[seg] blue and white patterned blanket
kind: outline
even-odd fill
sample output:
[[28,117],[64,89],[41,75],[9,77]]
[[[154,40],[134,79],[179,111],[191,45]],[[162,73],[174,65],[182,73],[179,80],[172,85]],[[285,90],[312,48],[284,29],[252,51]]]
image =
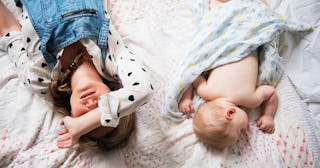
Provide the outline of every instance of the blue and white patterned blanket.
[[190,46],[190,50],[180,66],[175,79],[169,87],[166,96],[162,110],[162,115],[166,118],[172,121],[182,121],[187,117],[178,111],[178,103],[183,93],[186,89],[201,73],[222,65],[240,60],[259,47],[259,77],[258,84],[267,83],[275,86],[279,81],[283,71],[281,67],[281,58],[278,53],[277,42],[279,34],[285,31],[293,32],[311,30],[312,28],[308,25],[292,22],[285,19],[281,16],[276,14],[259,0],[232,0],[214,8],[203,16],[195,26],[194,38]]

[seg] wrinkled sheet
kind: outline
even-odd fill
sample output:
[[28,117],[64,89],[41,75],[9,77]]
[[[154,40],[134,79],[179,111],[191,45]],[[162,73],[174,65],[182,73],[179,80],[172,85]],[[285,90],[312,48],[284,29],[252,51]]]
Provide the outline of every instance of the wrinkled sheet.
[[[280,106],[275,118],[276,132],[271,135],[261,133],[254,125],[254,120],[259,114],[253,111],[250,115],[250,125],[247,131],[235,145],[222,152],[218,152],[202,145],[196,139],[192,132],[192,124],[190,119],[178,125],[169,123],[161,117],[160,112],[163,99],[170,81],[175,78],[177,64],[186,53],[186,47],[191,37],[192,21],[208,9],[205,1],[191,0],[180,1],[168,0],[108,0],[108,6],[112,19],[120,33],[129,46],[141,55],[146,64],[150,65],[156,85],[154,94],[150,101],[137,112],[137,125],[135,131],[126,147],[116,150],[100,153],[83,150],[76,146],[70,149],[57,149],[56,144],[57,132],[60,128],[59,122],[62,116],[51,112],[51,102],[42,99],[37,95],[25,89],[16,72],[13,65],[4,53],[0,53],[0,118],[0,167],[164,167],[226,167],[319,167],[319,134],[305,100],[297,90],[299,86],[289,74],[289,78],[285,76],[280,82],[277,88]],[[304,13],[303,18],[295,17],[293,19],[313,20],[315,24],[319,24],[319,15],[314,15],[317,0],[307,0],[307,5],[301,5],[298,0],[279,1],[271,1],[271,7],[282,12],[288,17],[292,17],[291,13],[288,9]],[[314,42],[318,40],[318,33],[309,36],[312,40],[305,40],[305,48],[293,39],[286,39],[290,42],[282,44],[288,45],[287,50],[281,50],[294,58],[291,54],[296,53],[300,56],[306,50],[311,53],[319,50]],[[299,80],[309,81],[313,79],[305,79],[303,73],[308,73],[309,77],[318,72],[313,71],[315,67],[311,66],[308,70],[292,73],[303,76]],[[11,0],[2,0],[15,12]],[[317,59],[317,52],[309,55],[315,62]],[[313,88],[320,86],[315,78]],[[291,42],[300,47],[292,48]],[[319,116],[319,111],[311,114]],[[314,32],[319,32],[318,27]],[[292,62],[290,58],[287,62]]]

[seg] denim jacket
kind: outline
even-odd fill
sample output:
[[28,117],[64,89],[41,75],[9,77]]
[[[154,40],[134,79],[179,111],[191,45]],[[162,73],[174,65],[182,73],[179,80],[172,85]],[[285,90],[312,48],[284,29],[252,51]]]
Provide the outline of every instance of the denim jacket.
[[48,64],[49,64],[52,70],[56,63],[56,58],[51,54],[57,52],[67,46],[83,38],[97,39],[98,45],[101,50],[102,59],[105,61],[107,45],[107,38],[109,27],[109,20],[105,17],[103,0],[21,0],[22,3],[28,11],[29,17],[41,41],[41,46],[40,48]]

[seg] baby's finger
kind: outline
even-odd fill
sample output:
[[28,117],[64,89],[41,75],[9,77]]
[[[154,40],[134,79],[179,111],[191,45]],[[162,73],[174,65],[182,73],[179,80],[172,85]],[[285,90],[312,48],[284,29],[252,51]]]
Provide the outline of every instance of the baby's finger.
[[274,127],[273,127],[270,132],[270,134],[274,133],[275,129]]
[[191,107],[189,105],[187,108],[187,113],[189,114],[191,111]]
[[187,114],[189,113],[189,107],[188,106],[184,108],[184,113]]

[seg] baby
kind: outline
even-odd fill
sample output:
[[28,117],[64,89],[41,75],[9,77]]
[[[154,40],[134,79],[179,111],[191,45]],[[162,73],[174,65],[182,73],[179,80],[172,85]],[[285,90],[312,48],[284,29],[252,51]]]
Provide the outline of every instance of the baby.
[[199,96],[207,102],[199,107],[193,118],[193,126],[196,136],[203,142],[218,149],[223,149],[226,147],[235,143],[239,137],[240,133],[248,127],[248,117],[246,113],[242,108],[254,109],[260,106],[262,107],[262,112],[260,117],[257,121],[257,125],[259,129],[266,133],[272,133],[275,131],[273,118],[277,109],[277,97],[274,86],[268,85],[261,85],[256,88],[258,72],[258,58],[255,53],[251,53],[240,61],[234,62],[215,68],[208,72],[208,79],[201,75],[187,89],[184,93],[179,103],[179,109],[182,113],[187,114],[195,111],[192,102],[192,93],[194,89]]

